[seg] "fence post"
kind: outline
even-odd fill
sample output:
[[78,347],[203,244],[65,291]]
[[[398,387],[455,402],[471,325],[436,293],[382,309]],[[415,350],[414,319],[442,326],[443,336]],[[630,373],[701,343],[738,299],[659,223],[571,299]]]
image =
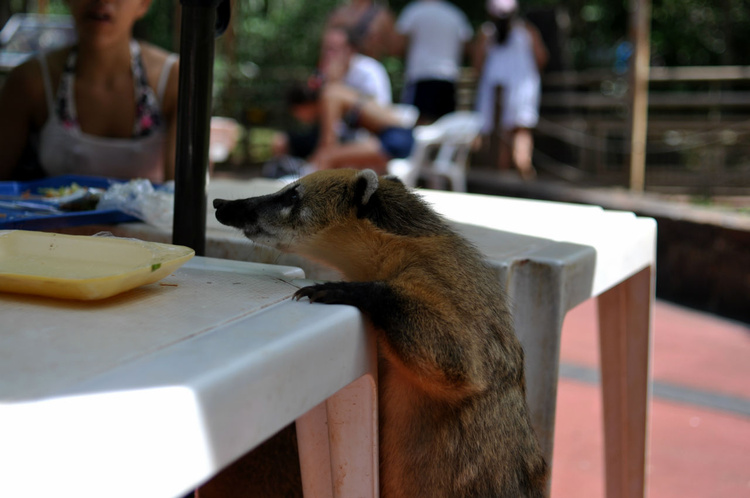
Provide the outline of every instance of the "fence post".
[[644,190],[647,130],[648,96],[649,68],[650,64],[650,40],[651,0],[630,0],[630,35],[634,48],[631,64],[630,93],[631,99],[630,111],[631,124],[630,163],[630,189],[639,192]]

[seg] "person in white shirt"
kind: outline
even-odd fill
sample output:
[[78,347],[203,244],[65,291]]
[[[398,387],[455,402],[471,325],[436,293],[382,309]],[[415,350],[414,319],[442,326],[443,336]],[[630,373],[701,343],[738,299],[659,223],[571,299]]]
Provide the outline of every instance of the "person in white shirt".
[[464,13],[454,5],[444,0],[418,0],[407,5],[398,18],[396,25],[397,32],[402,35],[401,48],[406,50],[405,86],[402,102],[416,106],[420,111],[420,122],[424,123],[433,121],[443,115],[454,111],[456,107],[455,84],[460,74],[460,67],[467,44],[473,36],[473,31]]
[[[340,81],[329,81],[319,89],[311,89],[306,83],[291,89],[287,97],[290,110],[301,119],[305,119],[319,123],[320,129],[315,151],[308,157],[308,164],[299,172],[300,176],[315,169],[358,168],[370,168],[382,174],[385,173],[388,161],[394,158],[406,158],[410,154],[414,141],[411,127],[405,126],[401,117],[391,106],[382,106],[372,98],[366,97]],[[358,130],[364,130],[368,132],[366,136],[347,141],[338,131],[341,122]]]
[[[524,179],[533,179],[536,173],[532,165],[533,139],[532,131],[538,122],[541,85],[540,72],[548,60],[548,53],[536,28],[518,17],[516,0],[487,0],[487,11],[492,21],[483,25],[477,41],[474,56],[474,66],[481,73],[477,93],[476,108],[484,118],[482,135],[489,135],[496,127],[501,129],[501,138],[499,162],[501,169],[514,165]],[[502,87],[502,114],[499,122],[495,123],[495,88]]]
[[322,39],[320,59],[318,69],[318,75],[321,79],[321,84],[326,81],[340,81],[365,96],[374,98],[378,104],[386,106],[392,103],[392,91],[389,77],[383,64],[372,58],[357,52],[352,40],[350,32],[344,26],[334,26],[326,29]]
[[[357,53],[346,28],[339,26],[326,28],[322,40],[318,69],[309,79],[307,83],[312,90],[318,90],[327,82],[331,81],[341,83],[357,92],[364,98],[370,98],[383,107],[388,107],[392,102],[392,92],[390,79],[384,66],[373,58]],[[272,140],[272,153],[275,158],[292,157],[306,159],[315,151],[318,141],[320,130],[315,120],[298,112],[300,109],[291,109],[298,121],[307,125],[303,132],[291,132],[277,133]],[[352,131],[343,127],[338,127],[344,139],[349,139],[353,135]],[[268,167],[268,176],[276,176],[274,167]],[[277,174],[288,172],[284,170]]]

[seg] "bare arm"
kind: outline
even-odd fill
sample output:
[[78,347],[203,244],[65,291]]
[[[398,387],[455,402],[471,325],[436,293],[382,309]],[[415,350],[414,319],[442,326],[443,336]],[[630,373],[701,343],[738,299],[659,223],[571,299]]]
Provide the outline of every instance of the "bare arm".
[[469,52],[472,67],[473,67],[477,75],[481,74],[486,56],[488,46],[490,42],[491,31],[491,27],[483,25],[478,29],[476,37],[467,48]]
[[532,41],[532,46],[534,57],[538,70],[541,71],[545,68],[549,60],[549,53],[546,47],[539,31],[533,24],[527,22],[526,27],[530,34]]
[[370,31],[369,41],[372,46],[371,50],[372,56],[378,59],[396,53],[399,49],[400,36],[395,29],[395,20],[392,12],[388,9],[382,9],[373,21]]
[[357,92],[338,82],[327,82],[321,91],[319,104],[320,108],[320,133],[318,145],[318,149],[324,149],[337,143],[336,126],[341,120],[345,112],[355,104],[358,97]]
[[401,121],[391,108],[380,105],[371,98],[363,98],[356,90],[339,83],[327,83],[321,95],[320,105],[321,119],[320,146],[325,147],[337,143],[336,127],[346,113],[355,107],[358,107],[359,126],[373,133],[378,133],[388,127],[401,126]]
[[403,57],[409,44],[409,37],[406,35],[394,30],[390,47],[390,55],[399,57]]
[[400,122],[395,114],[387,107],[381,106],[372,99],[363,100],[360,94],[354,90],[340,83],[327,83],[322,91],[319,104],[320,108],[320,136],[317,148],[308,160],[322,169],[332,167],[362,165],[384,170],[386,160],[381,151],[379,145],[374,145],[372,140],[365,143],[339,144],[336,132],[336,126],[345,114],[357,105],[358,109],[358,125],[372,132],[377,133],[388,126],[399,126]]
[[6,180],[10,178],[23,152],[33,126],[34,103],[41,99],[44,103],[44,96],[40,73],[37,61],[32,61],[14,69],[11,73],[0,91],[0,180]]

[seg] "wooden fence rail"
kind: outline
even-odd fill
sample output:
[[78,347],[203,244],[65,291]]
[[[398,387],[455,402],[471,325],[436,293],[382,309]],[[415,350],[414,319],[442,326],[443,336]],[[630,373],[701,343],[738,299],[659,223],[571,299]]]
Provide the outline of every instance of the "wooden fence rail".
[[[750,66],[724,66],[720,67],[652,67],[649,79],[648,126],[646,153],[646,187],[655,190],[673,190],[690,191],[701,194],[730,193],[750,194]],[[618,75],[608,70],[595,69],[581,72],[558,72],[544,75],[539,124],[536,132],[535,163],[542,168],[576,182],[627,185],[628,180],[629,132],[629,100],[627,96],[628,75]],[[474,99],[475,75],[468,70],[462,78],[459,92],[461,105],[469,108]]]
[[[694,191],[701,194],[724,193],[750,193],[750,66],[721,66],[717,67],[652,67],[649,75],[648,129],[646,153],[646,189]],[[544,74],[539,126],[536,131],[535,162],[540,169],[579,183],[628,185],[629,109],[627,95],[628,75],[618,75],[607,69],[592,69],[579,72],[557,72]],[[283,102],[284,90],[293,80],[302,78],[307,72],[299,68],[263,69],[255,79],[237,78],[231,83],[231,99],[225,99],[218,107],[249,125],[284,127],[290,124]],[[474,107],[477,79],[473,71],[466,68],[459,82],[457,100],[460,110]],[[394,79],[394,89],[400,87],[397,75]]]

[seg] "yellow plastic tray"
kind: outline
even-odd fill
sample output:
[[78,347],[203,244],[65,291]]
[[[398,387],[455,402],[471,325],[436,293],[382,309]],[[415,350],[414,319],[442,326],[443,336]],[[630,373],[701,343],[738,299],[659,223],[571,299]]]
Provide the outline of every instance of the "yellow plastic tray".
[[194,251],[187,247],[111,237],[74,236],[50,233],[17,230],[13,231],[0,231],[0,291],[70,299],[87,300],[103,299],[143,285],[158,281],[171,273],[194,256]]

